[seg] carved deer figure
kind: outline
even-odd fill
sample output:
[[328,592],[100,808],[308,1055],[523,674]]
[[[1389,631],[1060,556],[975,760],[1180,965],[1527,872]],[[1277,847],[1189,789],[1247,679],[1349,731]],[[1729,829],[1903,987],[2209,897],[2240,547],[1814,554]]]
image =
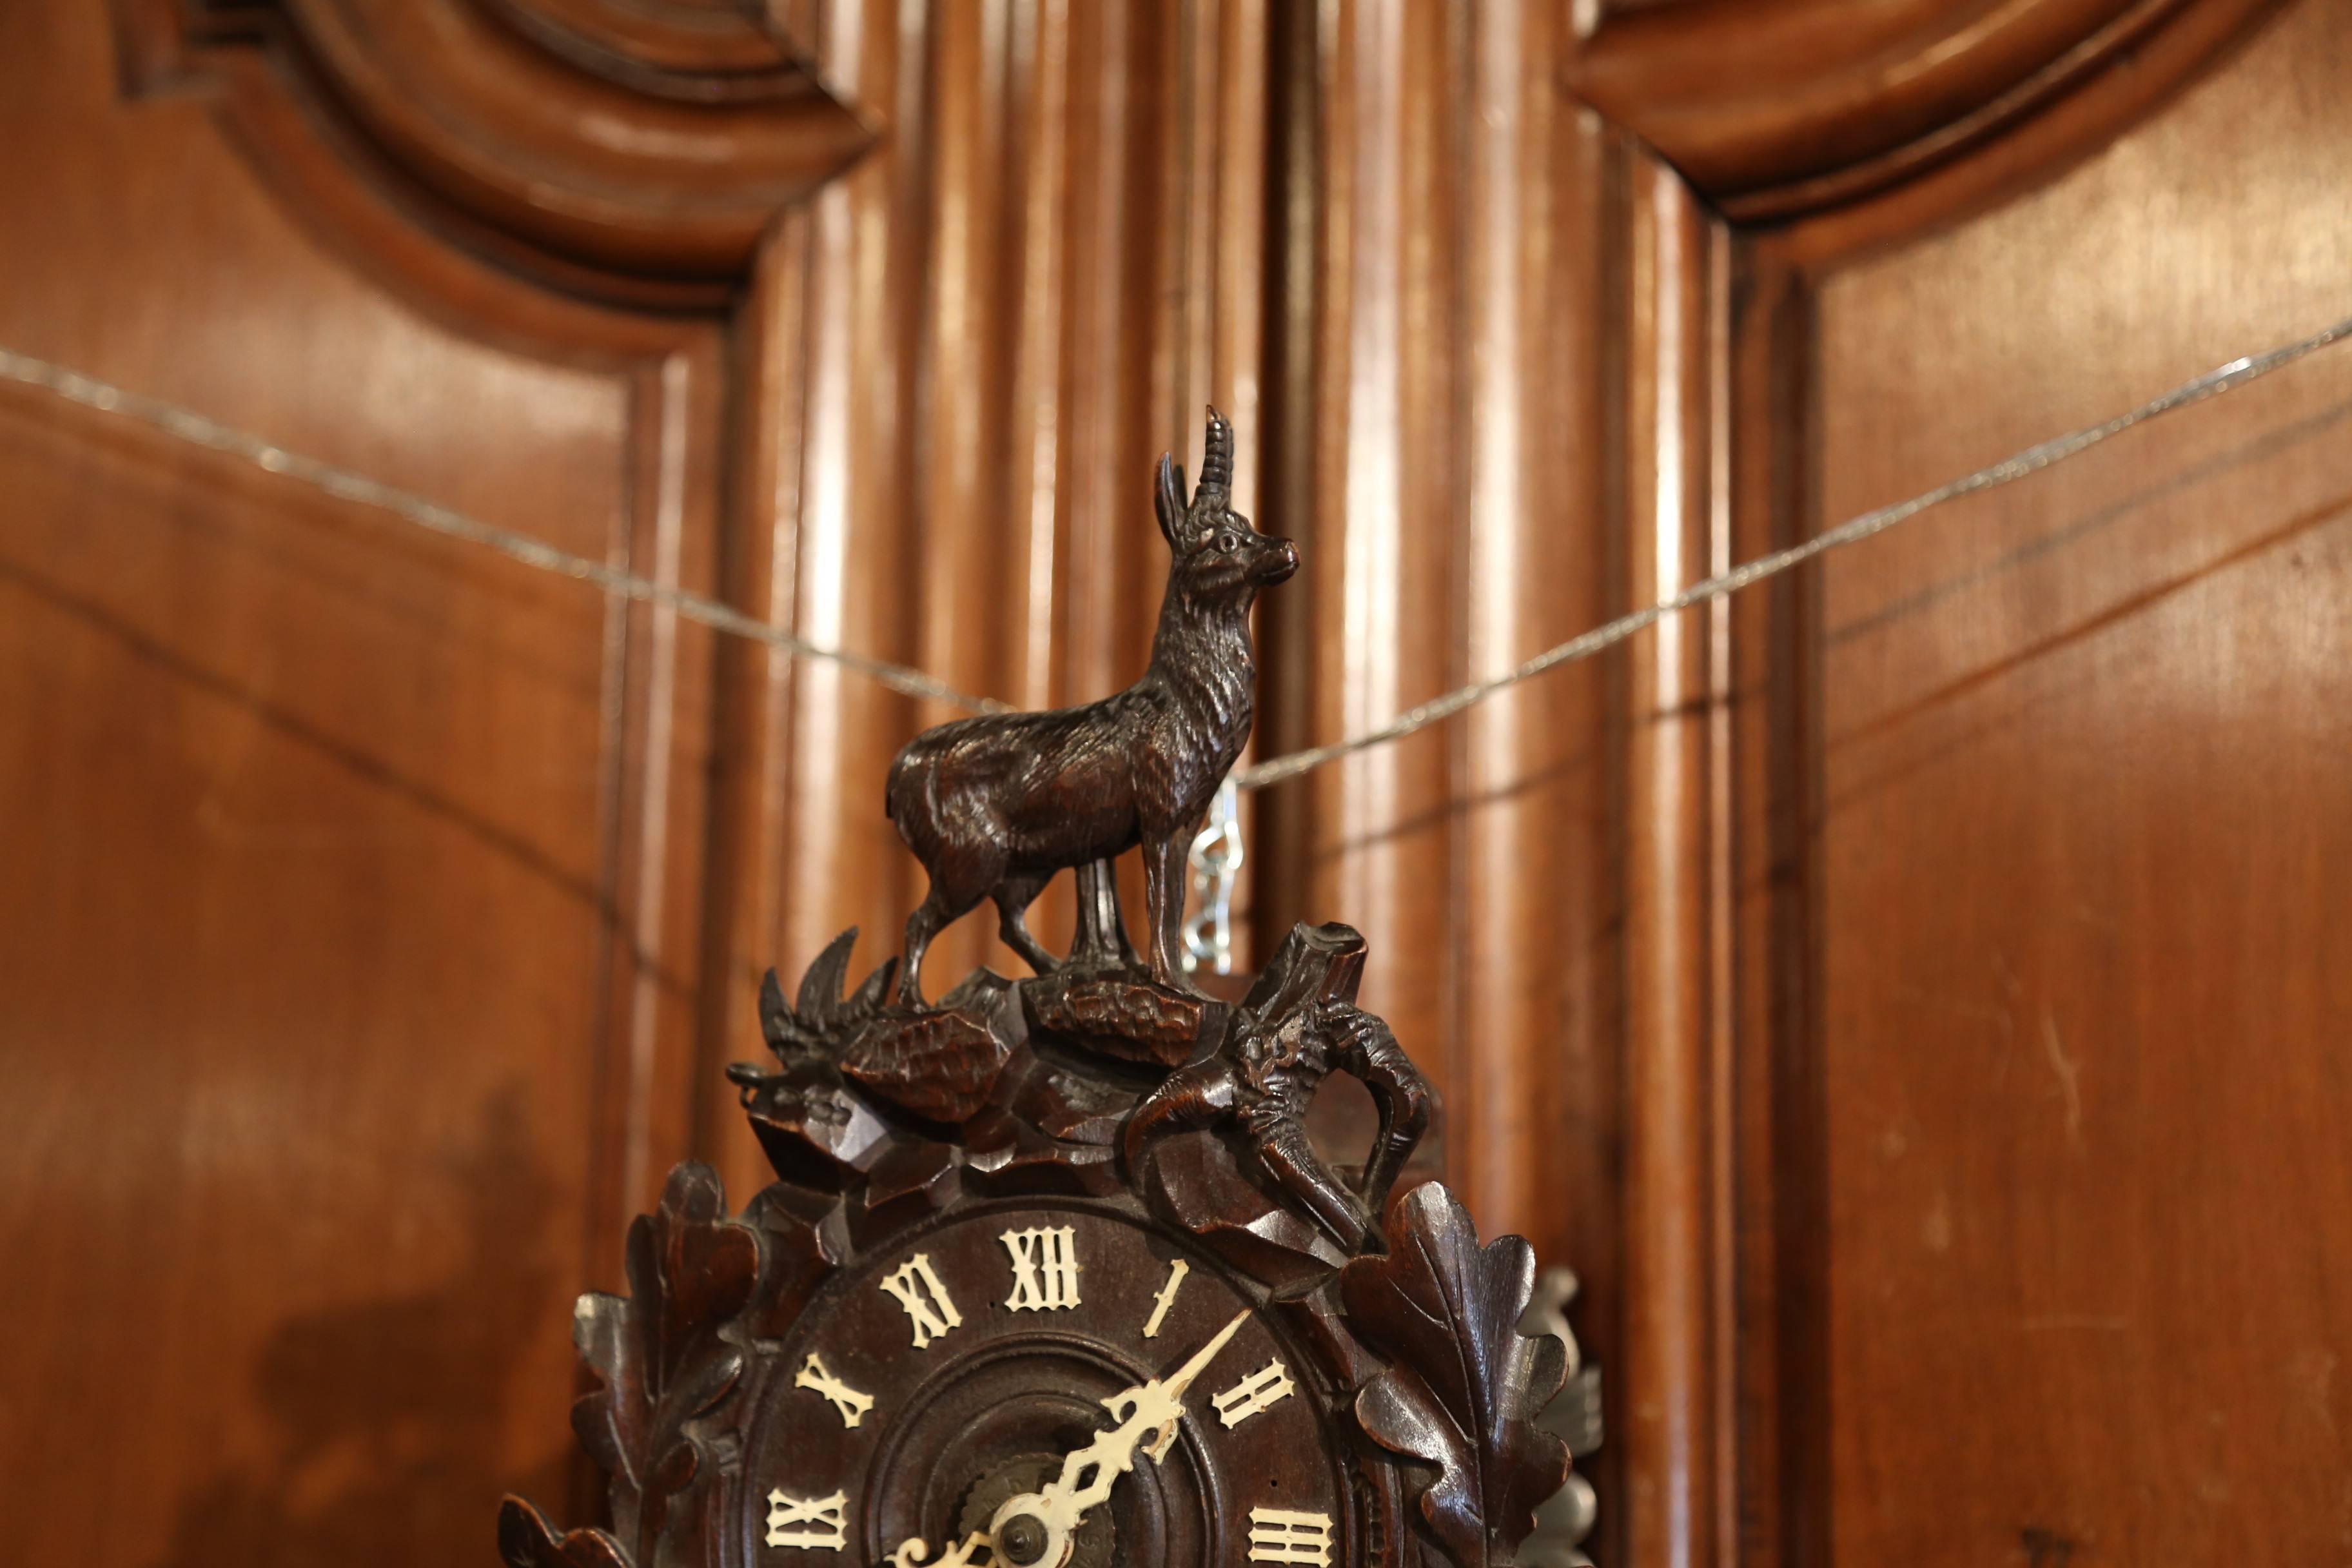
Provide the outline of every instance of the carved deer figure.
[[1201,484],[1188,500],[1182,468],[1164,453],[1158,463],[1156,510],[1172,557],[1149,667],[1127,690],[1085,706],[1045,712],[985,715],[948,723],[919,734],[896,757],[887,783],[887,812],[929,875],[929,894],[908,921],[899,1001],[919,1007],[924,952],[939,931],[987,898],[995,900],[1004,940],[1042,974],[1059,964],[1025,928],[1024,912],[1054,875],[1065,868],[1079,871],[1081,950],[1101,953],[1113,935],[1124,948],[1109,862],[1139,844],[1144,854],[1149,972],[1157,983],[1183,989],[1179,953],[1186,848],[1219,784],[1243,749],[1253,725],[1255,666],[1248,615],[1260,589],[1290,577],[1299,560],[1290,541],[1262,534],[1230,507],[1234,431],[1213,407],[1209,413]]

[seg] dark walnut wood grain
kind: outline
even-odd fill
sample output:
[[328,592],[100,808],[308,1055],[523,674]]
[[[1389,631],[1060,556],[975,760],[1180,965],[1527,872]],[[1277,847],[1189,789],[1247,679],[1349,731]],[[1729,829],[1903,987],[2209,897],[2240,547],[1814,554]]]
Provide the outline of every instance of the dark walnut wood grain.
[[[733,1220],[709,1170],[680,1166],[660,1209],[631,1230],[629,1297],[583,1300],[576,1337],[600,1384],[574,1419],[583,1443],[613,1478],[612,1527],[561,1531],[528,1502],[509,1499],[499,1522],[499,1549],[511,1568],[614,1568],[763,1560],[776,1550],[847,1551],[877,1563],[1322,1562],[1383,1568],[1507,1563],[1566,1477],[1567,1447],[1535,1425],[1566,1370],[1559,1340],[1519,1331],[1535,1284],[1531,1250],[1515,1237],[1482,1249],[1460,1205],[1432,1184],[1398,1201],[1383,1234],[1319,1239],[1317,1196],[1278,1156],[1306,1147],[1293,1100],[1255,1102],[1219,1152],[1137,1175],[1132,1159],[1171,1129],[1123,1135],[1150,1103],[1127,1065],[1045,1058],[1024,1045],[959,1126],[941,1126],[918,1094],[883,1095],[834,1069],[882,1007],[887,965],[846,998],[837,990],[854,932],[813,968],[793,1007],[764,1002],[788,1070],[738,1074],[781,1177]],[[1386,1030],[1332,1019],[1328,993],[1350,993],[1361,940],[1338,927],[1298,932],[1226,1033],[1244,1041],[1335,1028],[1345,1040]],[[1206,1357],[1160,1445],[1119,1448],[1112,1478],[1039,1556],[1022,1557],[1024,1528],[1050,1516],[1055,1489],[1080,1489],[1116,1422],[1187,1356]],[[1368,1179],[1381,1190],[1418,1132],[1411,1122],[1373,1155]],[[1389,1041],[1388,1075],[1418,1083]],[[1286,1072],[1244,1044],[1239,1058]]]
[[1056,872],[1079,870],[1081,947],[1091,955],[1109,952],[1119,920],[1110,862],[1132,847],[1143,851],[1147,973],[1156,986],[1188,992],[1181,962],[1186,849],[1220,784],[1247,742],[1255,710],[1256,666],[1248,616],[1261,589],[1289,578],[1299,560],[1290,541],[1261,534],[1232,507],[1234,428],[1211,408],[1200,487],[1188,497],[1181,467],[1162,454],[1154,502],[1171,560],[1150,664],[1134,686],[1079,709],[968,718],[923,732],[898,752],[887,779],[887,814],[929,874],[929,891],[908,921],[899,1001],[920,1007],[920,967],[933,936],[987,898],[997,905],[1002,938],[1043,974],[1061,965],[1026,930],[1024,912]]
[[[499,1535],[509,1568],[719,1567],[785,1552],[846,1552],[896,1568],[1262,1561],[1392,1568],[1507,1564],[1567,1475],[1568,1447],[1537,1424],[1566,1373],[1560,1339],[1520,1331],[1535,1286],[1531,1248],[1516,1237],[1482,1250],[1465,1211],[1437,1184],[1420,1185],[1372,1229],[1433,1111],[1430,1091],[1381,1020],[1354,1006],[1365,942],[1334,925],[1295,931],[1240,1004],[1201,1008],[1184,1068],[1152,1074],[1150,1049],[1181,1014],[1070,1009],[1062,973],[1033,977],[1049,1005],[1024,1006],[1013,982],[979,970],[931,1007],[891,988],[892,962],[849,988],[854,929],[824,950],[787,1006],[771,972],[760,1012],[778,1068],[730,1069],[779,1179],[730,1221],[713,1173],[688,1164],[630,1238],[632,1297],[583,1300],[577,1338],[600,1383],[576,1425],[612,1481],[612,1528],[560,1531],[527,1501],[508,1500]],[[1176,552],[1156,666],[1134,702],[1041,716],[1050,731],[1096,727],[1116,737],[1142,778],[1108,773],[1033,742],[1041,715],[988,717],[916,743],[913,767],[965,765],[971,809],[1019,826],[1034,793],[1097,801],[1130,842],[1147,779],[1218,782],[1241,748],[1238,728],[1178,721],[1154,729],[1152,694],[1194,658],[1247,694],[1247,598],[1297,564],[1288,542],[1259,539],[1227,507],[1232,432],[1213,416],[1202,483],[1189,510],[1171,461],[1160,460],[1161,525]],[[1334,1069],[1358,1076],[1381,1104],[1381,1128],[1354,1185],[1337,1180],[1307,1139],[1308,1101]],[[1124,844],[1118,836],[1069,841],[1052,866],[1098,863]],[[910,835],[940,883],[942,858],[992,847]],[[1059,1019],[1058,1038],[1032,1045],[1025,1024],[1041,1011]],[[893,785],[901,826],[918,794]],[[910,967],[928,932],[909,930]]]

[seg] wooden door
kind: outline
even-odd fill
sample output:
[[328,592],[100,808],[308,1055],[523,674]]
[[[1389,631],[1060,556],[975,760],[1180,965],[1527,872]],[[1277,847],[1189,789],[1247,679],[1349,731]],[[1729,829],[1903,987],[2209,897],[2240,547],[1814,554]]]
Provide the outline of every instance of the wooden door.
[[[2352,1167],[2335,1153],[2352,1103],[2342,1048],[2352,1016],[2342,892],[2352,850],[2352,358],[2333,352],[1829,564],[1778,603],[1746,607],[1742,652],[1796,672],[1750,715],[1733,818],[1750,847],[1733,871],[1749,1173],[1748,1305],[1777,1324],[1751,1341],[1761,1445],[1778,1451],[1776,1521],[1781,1562],[2335,1561],[2352,1556],[2352,1397],[2337,1368],[2352,1339]],[[2351,314],[2352,13],[2325,2],[2288,6],[2154,103],[2141,83],[2091,84],[2071,108],[2086,121],[2125,109],[2106,142],[1985,211],[1966,184],[1997,160],[2035,157],[2029,132],[1895,197],[1746,248],[1731,353],[1748,359],[1733,427],[1759,448],[1733,491],[1740,553],[1914,492],[2058,430],[2087,425],[2203,370]],[[2163,70],[2163,39],[2122,76]]]
[[[1585,1277],[1580,1325],[1611,1391],[1596,1552],[1604,1563],[1831,1564],[2345,1560],[2347,1266],[2342,899],[2352,853],[2345,681],[2350,355],[2339,349],[2013,487],[1951,507],[1388,748],[1336,765],[1261,804],[1261,910],[1358,920],[1373,943],[1367,991],[1445,1088],[1444,1161],[1486,1229],[1520,1228]],[[1276,64],[1278,405],[1267,510],[1303,542],[1308,594],[1267,609],[1286,665],[1273,750],[1362,727],[1706,575],[2130,406],[2206,369],[2352,315],[2350,14],[2340,5],[1642,0],[1575,6],[1431,1],[1292,13]]]
[[[0,1086],[13,1132],[0,1159],[0,1451],[16,1555],[110,1568],[489,1561],[499,1492],[565,1498],[575,1294],[618,1284],[623,1232],[674,1161],[699,1152],[747,1198],[762,1168],[720,1069],[760,1048],[750,1010],[762,968],[795,968],[854,920],[888,945],[910,900],[879,805],[881,766],[934,710],[445,539],[122,420],[12,384],[0,395]],[[1252,420],[1263,28],[1238,5],[1120,8],[596,0],[39,0],[0,14],[0,345],[115,382],[592,560],[730,602],[815,639],[925,664],[966,689],[1038,703],[1125,679],[1153,593],[1148,466],[1211,398]]]

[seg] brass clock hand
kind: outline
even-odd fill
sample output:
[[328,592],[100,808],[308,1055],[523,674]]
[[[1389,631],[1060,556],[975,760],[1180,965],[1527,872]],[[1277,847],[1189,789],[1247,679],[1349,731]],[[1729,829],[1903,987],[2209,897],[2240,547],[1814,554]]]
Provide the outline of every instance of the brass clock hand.
[[1156,1463],[1163,1458],[1183,1415],[1182,1395],[1239,1330],[1249,1315],[1244,1310],[1166,1380],[1155,1378],[1101,1401],[1119,1425],[1068,1456],[1059,1475],[1039,1491],[1012,1498],[998,1510],[986,1531],[974,1533],[932,1563],[926,1541],[912,1537],[886,1560],[895,1568],[1057,1568],[1066,1561],[1074,1533],[1090,1509],[1108,1499],[1118,1477],[1133,1468],[1136,1452],[1148,1434],[1154,1439],[1144,1450]]

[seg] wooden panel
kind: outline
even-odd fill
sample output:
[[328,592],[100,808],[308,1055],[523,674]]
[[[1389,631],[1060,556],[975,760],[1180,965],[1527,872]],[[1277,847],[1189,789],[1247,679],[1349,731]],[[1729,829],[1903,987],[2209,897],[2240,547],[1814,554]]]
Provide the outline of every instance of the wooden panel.
[[[2352,1247],[2352,1186],[2334,1151],[2352,1101],[2336,1046],[2352,1022],[2335,889],[2349,873],[2346,597],[2352,573],[2352,470],[2340,433],[2352,402],[2352,361],[2336,353],[1834,559],[1807,586],[1740,610],[1742,1119],[1748,1558],[1759,1562],[2331,1561],[2344,1552],[2347,1396],[2336,1362],[2352,1321],[2330,1279]],[[1791,273],[1778,257],[1822,255],[1802,233],[1748,253],[1738,330],[1740,553],[1896,499],[2341,314],[2352,246],[2336,171],[2352,72],[2337,6],[2301,3],[2171,109],[2033,197],[1870,262]]]
[[[1280,10],[1274,46],[1274,301],[1265,518],[1300,541],[1305,567],[1261,612],[1269,662],[1261,746],[1277,753],[1370,729],[1464,679],[1492,675],[1608,617],[1630,595],[1620,517],[1641,462],[1616,411],[1632,345],[1622,325],[1633,289],[1624,259],[1633,169],[1655,166],[1558,92],[1571,17],[1554,5],[1412,3]],[[1615,1365],[1627,1330],[1621,1244],[1623,746],[1626,668],[1597,663],[1555,673],[1438,728],[1275,787],[1263,801],[1251,851],[1260,940],[1299,920],[1346,919],[1370,940],[1364,993],[1439,1086],[1445,1104],[1430,1151],[1488,1232],[1518,1231],[1585,1279],[1580,1324]],[[1613,1554],[1622,1514],[1612,1501],[1599,1544]],[[1603,1487],[1617,1485],[1615,1446],[1600,1461]]]
[[[1569,39],[1552,6],[1401,4],[1330,8],[1284,36],[1281,79],[1299,107],[1284,114],[1281,207],[1298,214],[1282,243],[1283,380],[1297,389],[1275,436],[1273,520],[1301,541],[1305,570],[1265,611],[1273,668],[1264,745],[1279,752],[1370,728],[1469,676],[1489,674],[1594,623],[1619,597],[1600,521],[1609,482],[1601,392],[1614,342],[1602,325],[1613,157],[1605,136],[1549,87]],[[1553,1255],[1574,1235],[1605,1277],[1607,1243],[1578,1194],[1601,1192],[1606,1154],[1591,1141],[1549,1142],[1548,1130],[1598,1112],[1614,1072],[1608,834],[1612,786],[1599,764],[1610,691],[1601,673],[1580,670],[1526,689],[1455,724],[1353,758],[1278,788],[1266,806],[1257,889],[1265,933],[1300,919],[1346,918],[1371,942],[1367,993],[1445,1095],[1444,1157],[1486,1226],[1526,1229]]]
[[[692,1059],[709,645],[701,635],[174,443],[12,388],[0,411],[0,1092],[15,1128],[0,1164],[0,1241],[15,1284],[0,1305],[10,1367],[0,1432],[21,1553],[112,1567],[479,1557],[501,1489],[562,1489],[574,1373],[565,1331],[576,1290],[616,1277],[619,1229],[684,1144]],[[15,237],[0,254],[0,342],[88,369],[576,551],[688,585],[713,579],[724,358],[716,323],[605,312],[529,289],[425,239],[254,52],[226,56],[215,92],[126,100],[105,7],[16,5],[0,16],[0,184]]]

